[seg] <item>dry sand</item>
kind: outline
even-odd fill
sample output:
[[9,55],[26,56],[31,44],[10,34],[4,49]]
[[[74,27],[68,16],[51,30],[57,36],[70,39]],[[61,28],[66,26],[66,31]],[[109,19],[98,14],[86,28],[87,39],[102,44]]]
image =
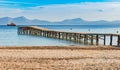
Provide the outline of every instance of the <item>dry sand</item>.
[[33,47],[11,47],[7,48],[5,47],[1,47],[0,50],[0,70],[120,70],[120,48],[116,48],[108,47],[105,48],[101,47],[97,48],[97,47],[80,47],[82,48],[78,47]]

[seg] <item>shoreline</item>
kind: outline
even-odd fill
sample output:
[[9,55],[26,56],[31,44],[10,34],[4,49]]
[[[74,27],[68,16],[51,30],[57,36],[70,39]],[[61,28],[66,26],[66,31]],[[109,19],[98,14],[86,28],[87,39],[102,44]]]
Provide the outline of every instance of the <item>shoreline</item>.
[[120,68],[120,49],[119,47],[101,46],[96,46],[92,47],[92,46],[87,47],[83,46],[13,46],[9,47],[7,46],[5,47],[1,46],[0,49],[0,70],[34,70],[119,70]]
[[26,49],[30,50],[35,49],[37,50],[42,49],[60,49],[58,50],[62,49],[60,50],[64,49],[77,50],[77,49],[80,50],[120,50],[120,47],[114,46],[0,46],[0,49],[22,49],[22,50]]

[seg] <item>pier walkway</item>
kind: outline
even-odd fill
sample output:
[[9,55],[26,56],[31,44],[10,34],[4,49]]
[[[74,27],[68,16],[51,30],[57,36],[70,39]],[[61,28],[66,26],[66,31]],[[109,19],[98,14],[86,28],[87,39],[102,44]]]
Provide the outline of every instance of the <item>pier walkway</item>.
[[[53,30],[45,28],[34,26],[25,26],[21,27],[18,27],[18,34],[29,35],[43,36],[44,37],[53,38],[65,40],[72,41],[76,42],[81,43],[92,45],[101,45],[100,42],[101,39],[103,43],[101,44],[103,45],[107,45],[106,42],[107,42],[107,38],[109,38],[110,42],[109,40],[109,45],[108,46],[120,46],[120,34],[114,34],[100,33],[88,33],[74,32],[61,31]],[[118,44],[114,45],[113,45],[114,37],[118,38],[117,39],[117,41],[114,41]]]

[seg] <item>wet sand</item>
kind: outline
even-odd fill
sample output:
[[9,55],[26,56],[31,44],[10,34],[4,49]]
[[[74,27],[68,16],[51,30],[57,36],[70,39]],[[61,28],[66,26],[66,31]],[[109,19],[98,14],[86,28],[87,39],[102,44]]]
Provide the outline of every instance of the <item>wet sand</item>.
[[96,47],[78,47],[74,46],[70,47],[66,46],[52,47],[53,46],[43,47],[37,46],[35,47],[26,46],[22,47],[0,47],[0,70],[120,70],[120,48],[118,47]]

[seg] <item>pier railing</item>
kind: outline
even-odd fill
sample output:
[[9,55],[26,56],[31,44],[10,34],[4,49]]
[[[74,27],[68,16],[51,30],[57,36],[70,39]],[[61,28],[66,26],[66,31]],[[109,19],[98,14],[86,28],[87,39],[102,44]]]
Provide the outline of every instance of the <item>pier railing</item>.
[[45,28],[34,26],[24,26],[22,27],[18,27],[18,34],[29,35],[44,36],[42,37],[55,38],[65,40],[74,41],[75,42],[87,44],[92,45],[100,45],[100,42],[98,41],[102,40],[103,44],[102,42],[103,45],[107,45],[106,43],[108,39],[105,38],[109,38],[109,40],[110,40],[108,45],[110,46],[113,46],[113,38],[116,37],[117,39],[116,43],[118,44],[114,45],[115,46],[120,46],[120,34],[111,34],[97,33],[84,33],[74,32],[60,31],[52,30]]

